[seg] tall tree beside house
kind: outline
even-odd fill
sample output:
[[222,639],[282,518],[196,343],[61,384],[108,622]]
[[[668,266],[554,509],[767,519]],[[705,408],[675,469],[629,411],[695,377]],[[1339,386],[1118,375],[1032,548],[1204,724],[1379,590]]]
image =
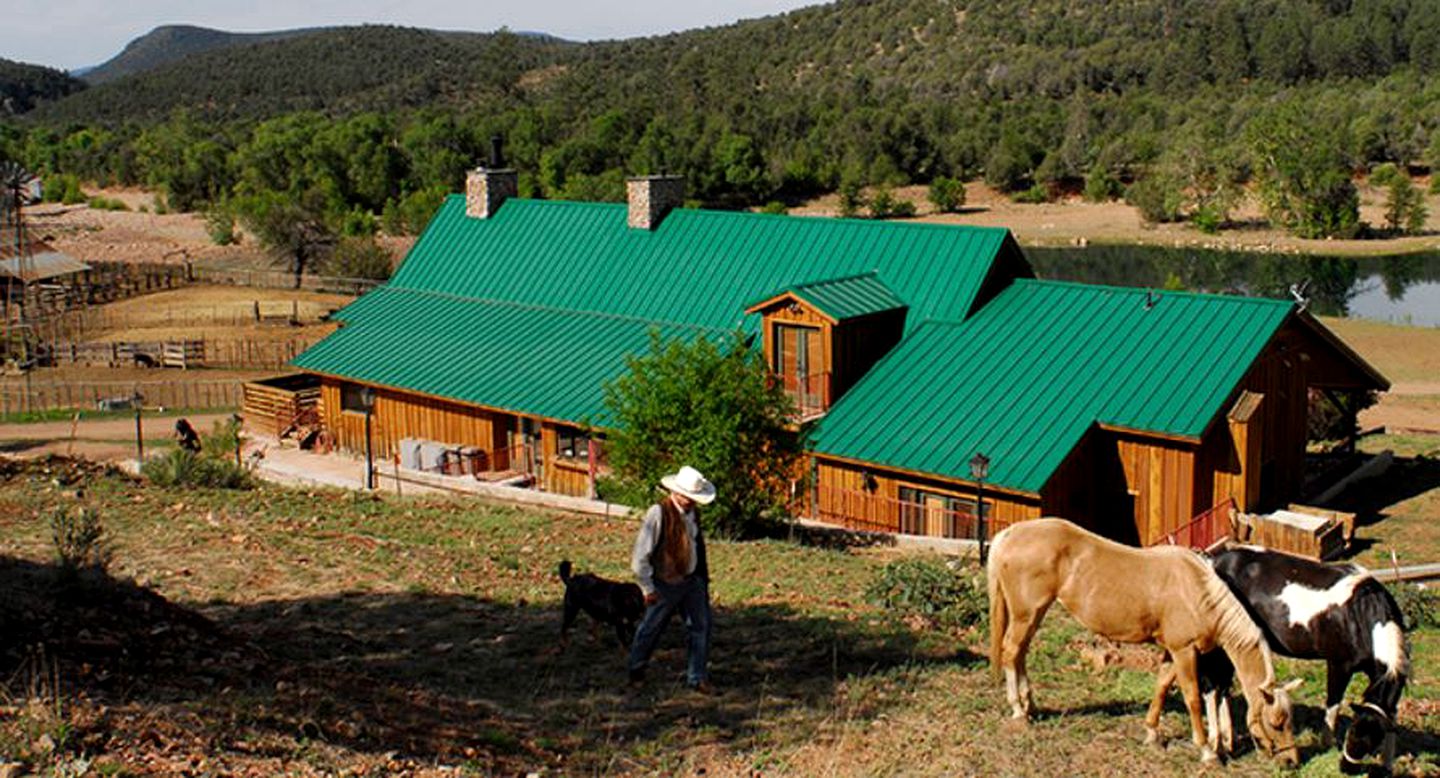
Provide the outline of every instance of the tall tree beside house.
[[759,350],[751,348],[738,332],[732,341],[718,343],[700,336],[693,341],[665,340],[653,333],[648,353],[628,358],[629,371],[604,386],[605,405],[611,416],[607,453],[616,478],[643,502],[652,499],[661,476],[687,464],[698,469],[717,485],[717,499],[701,513],[708,532],[730,537],[752,534],[784,513],[804,450],[807,432],[790,428],[796,407],[779,382],[775,382]]

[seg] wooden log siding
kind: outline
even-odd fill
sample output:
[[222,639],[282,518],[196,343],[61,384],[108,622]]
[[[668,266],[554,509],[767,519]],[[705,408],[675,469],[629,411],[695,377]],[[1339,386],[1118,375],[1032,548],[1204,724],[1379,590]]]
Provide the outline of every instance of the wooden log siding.
[[[371,418],[374,454],[377,459],[389,461],[398,456],[400,439],[414,438],[456,446],[473,446],[485,450],[491,470],[507,470],[510,466],[508,445],[509,433],[516,426],[513,416],[442,400],[386,389],[377,389]],[[326,428],[331,430],[338,448],[357,454],[365,453],[364,412],[342,408],[342,382],[326,378],[321,385],[321,412]]]
[[1195,478],[1196,446],[1188,444],[1138,435],[1116,434],[1114,438],[1127,488],[1134,496],[1133,517],[1140,545],[1150,545],[1189,523],[1195,517]]

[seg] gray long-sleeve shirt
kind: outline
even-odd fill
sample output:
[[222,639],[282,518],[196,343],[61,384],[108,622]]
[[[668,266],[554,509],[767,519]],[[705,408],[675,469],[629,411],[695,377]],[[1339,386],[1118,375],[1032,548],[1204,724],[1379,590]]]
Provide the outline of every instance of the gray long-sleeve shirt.
[[[636,576],[638,584],[646,595],[654,593],[655,589],[652,556],[660,537],[663,518],[661,506],[657,504],[651,506],[643,518],[640,530],[637,536],[632,554],[632,569]],[[682,520],[689,536],[691,551],[687,575],[695,573],[699,555],[697,541],[699,532],[695,512],[693,508],[682,513]]]

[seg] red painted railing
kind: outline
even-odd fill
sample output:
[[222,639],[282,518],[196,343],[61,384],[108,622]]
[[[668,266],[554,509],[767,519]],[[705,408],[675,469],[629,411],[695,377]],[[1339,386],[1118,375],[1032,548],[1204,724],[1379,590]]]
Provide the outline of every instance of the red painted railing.
[[1202,551],[1207,550],[1221,540],[1233,536],[1234,518],[1237,508],[1233,498],[1227,499],[1195,517],[1190,523],[1163,537],[1157,544],[1179,545]]

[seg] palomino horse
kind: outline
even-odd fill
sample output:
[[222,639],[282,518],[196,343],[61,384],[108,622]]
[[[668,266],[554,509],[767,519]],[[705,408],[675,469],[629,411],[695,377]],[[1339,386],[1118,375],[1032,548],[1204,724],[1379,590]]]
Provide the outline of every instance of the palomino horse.
[[[1361,761],[1378,751],[1388,772],[1395,750],[1394,717],[1409,674],[1409,655],[1402,612],[1389,592],[1364,569],[1354,565],[1322,563],[1256,547],[1236,546],[1221,551],[1212,558],[1213,568],[1252,615],[1275,653],[1301,659],[1324,659],[1327,664],[1326,724],[1332,737],[1336,734],[1339,709],[1352,675],[1363,671],[1369,680],[1341,748],[1341,772],[1364,771]],[[1227,692],[1233,674],[1223,655],[1202,660],[1200,670],[1207,711],[1216,708],[1213,691]],[[1227,705],[1221,705],[1218,729],[1212,730],[1212,746],[1229,739]]]
[[[1236,666],[1249,707],[1248,726],[1256,741],[1288,764],[1299,764],[1293,736],[1288,688],[1276,686],[1270,652],[1260,631],[1228,588],[1198,555],[1180,547],[1131,548],[1100,537],[1062,519],[1044,518],[1017,523],[999,533],[992,544],[987,570],[991,615],[991,661],[1005,673],[1007,696],[1016,719],[1026,720],[1033,706],[1025,663],[1028,647],[1048,607],[1058,599],[1080,623],[1102,637],[1121,642],[1158,644],[1170,652],[1191,718],[1192,738],[1206,762],[1218,758],[1203,734],[1195,663],[1199,654],[1220,646]],[[1158,740],[1159,710],[1153,707],[1147,719],[1147,742]],[[1157,686],[1157,696],[1163,695],[1166,687]]]

